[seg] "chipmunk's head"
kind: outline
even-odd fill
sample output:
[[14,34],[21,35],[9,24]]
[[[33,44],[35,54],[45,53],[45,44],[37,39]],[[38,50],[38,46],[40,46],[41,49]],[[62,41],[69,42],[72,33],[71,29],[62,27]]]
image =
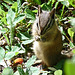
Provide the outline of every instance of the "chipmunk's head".
[[36,23],[38,31],[39,36],[40,35],[42,35],[50,28],[51,28],[55,21],[55,8],[54,8],[50,11],[42,11],[40,5],[38,8],[38,12],[36,18],[37,23],[36,21]]

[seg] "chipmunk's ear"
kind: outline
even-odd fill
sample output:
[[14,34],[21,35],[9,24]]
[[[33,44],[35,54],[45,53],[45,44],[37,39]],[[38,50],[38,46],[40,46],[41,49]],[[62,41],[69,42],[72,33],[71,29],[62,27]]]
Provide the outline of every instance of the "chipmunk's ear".
[[39,4],[38,9],[37,17],[38,15],[39,17],[42,12],[42,10]]
[[52,17],[54,20],[55,16],[55,10],[56,12],[55,6],[50,12],[51,19]]

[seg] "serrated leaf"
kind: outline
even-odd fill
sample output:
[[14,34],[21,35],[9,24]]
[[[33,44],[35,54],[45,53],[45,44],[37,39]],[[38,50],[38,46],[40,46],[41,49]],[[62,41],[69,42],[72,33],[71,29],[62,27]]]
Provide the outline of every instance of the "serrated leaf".
[[2,73],[2,75],[13,75],[13,71],[12,68],[8,67],[4,69]]
[[35,62],[36,58],[36,56],[32,56],[26,63],[26,67],[28,68]]
[[5,59],[6,60],[8,60],[15,56],[15,52],[8,52],[7,54],[6,52]]
[[0,60],[1,62],[4,58],[5,54],[5,50],[1,47],[0,48]]
[[62,75],[62,70],[56,70],[54,73],[54,75]]

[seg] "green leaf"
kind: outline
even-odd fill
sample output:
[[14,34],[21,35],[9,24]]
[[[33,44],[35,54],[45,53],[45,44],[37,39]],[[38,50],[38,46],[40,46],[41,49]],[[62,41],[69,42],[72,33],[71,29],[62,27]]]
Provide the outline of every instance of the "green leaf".
[[15,52],[8,52],[7,54],[6,52],[5,59],[6,60],[8,60],[15,56]]
[[10,5],[9,7],[6,3],[1,3],[8,9],[10,9]]
[[0,15],[5,16],[5,11],[1,9],[1,6],[0,8]]
[[72,26],[72,30],[75,34],[75,25],[73,28]]
[[33,41],[33,39],[29,40],[27,40],[22,42],[22,44],[26,45],[32,43]]
[[3,1],[9,4],[13,4],[13,1],[11,0],[5,0]]
[[71,19],[71,25],[74,26],[75,26],[75,18]]
[[4,58],[5,54],[5,50],[1,47],[0,48],[0,60],[1,62]]
[[69,36],[73,38],[74,34],[74,31],[73,33],[72,28],[68,28],[68,34],[71,35]]
[[21,37],[21,40],[27,40],[30,39],[26,36],[24,35],[26,34],[20,33],[19,32],[19,36]]
[[4,18],[1,18],[1,21],[5,24],[7,25],[6,17],[2,17]]
[[2,75],[13,75],[13,71],[12,68],[8,67],[6,69],[5,67],[2,73]]
[[25,14],[21,14],[19,15],[15,18],[13,23],[15,24],[21,21],[25,18]]
[[6,34],[3,34],[3,35],[7,41],[8,45],[10,44],[9,40]]
[[1,31],[0,29],[1,33],[3,33],[3,34],[7,32],[9,30],[7,28],[2,28]]
[[20,75],[18,71],[17,71],[13,74],[16,75]]
[[17,69],[20,75],[25,75],[24,71],[21,67],[17,67]]
[[26,18],[29,18],[34,20],[35,19],[35,15],[30,9],[26,9],[25,14],[26,12]]
[[[65,68],[64,66],[65,72],[65,74],[68,75],[75,75],[75,61],[74,62],[71,60],[67,60],[65,63]],[[73,58],[75,59],[75,57]]]
[[70,4],[74,7],[75,7],[75,0],[68,0]]
[[10,26],[14,20],[15,16],[15,12],[11,9],[10,10],[9,8],[8,13],[6,17],[7,18],[7,22]]
[[62,75],[62,70],[56,70],[54,73],[54,75]]
[[30,67],[30,69],[32,73],[32,75],[39,75],[40,73],[40,69],[36,67]]
[[11,9],[9,9],[7,16],[7,22],[10,26],[10,41],[11,47],[14,39],[14,34],[15,24],[14,26],[13,22],[15,18],[15,12]]
[[75,49],[71,51],[74,53],[75,55]]
[[14,8],[17,13],[17,9],[18,5],[17,2],[14,2],[14,5],[13,3],[11,7],[13,10]]
[[41,4],[41,0],[32,0],[39,5]]
[[70,44],[69,42],[71,48],[75,47],[74,46],[74,45],[70,40]]
[[21,9],[21,0],[17,0],[18,6],[18,13]]
[[61,2],[61,3],[67,7],[69,6],[69,2],[66,0]]
[[26,67],[28,68],[35,62],[36,58],[36,56],[32,56],[26,63]]
[[16,46],[12,46],[11,48],[13,49],[10,51],[15,52],[16,52],[20,50],[20,47]]

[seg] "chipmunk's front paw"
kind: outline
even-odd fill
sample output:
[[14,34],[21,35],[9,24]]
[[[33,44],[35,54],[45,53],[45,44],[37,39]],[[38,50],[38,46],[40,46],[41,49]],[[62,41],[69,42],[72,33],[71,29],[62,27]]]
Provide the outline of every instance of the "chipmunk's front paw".
[[35,39],[36,41],[40,41],[40,36],[36,36]]

